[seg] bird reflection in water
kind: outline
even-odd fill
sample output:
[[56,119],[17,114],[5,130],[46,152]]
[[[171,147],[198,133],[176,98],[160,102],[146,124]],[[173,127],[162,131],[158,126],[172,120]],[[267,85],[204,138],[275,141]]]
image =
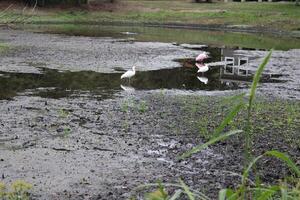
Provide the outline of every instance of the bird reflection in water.
[[197,78],[198,80],[206,85],[208,82],[208,78],[206,77],[201,76],[203,77],[201,77],[197,76]]
[[130,92],[134,92],[135,90],[135,88],[130,86],[128,86],[120,85],[121,88],[125,91]]

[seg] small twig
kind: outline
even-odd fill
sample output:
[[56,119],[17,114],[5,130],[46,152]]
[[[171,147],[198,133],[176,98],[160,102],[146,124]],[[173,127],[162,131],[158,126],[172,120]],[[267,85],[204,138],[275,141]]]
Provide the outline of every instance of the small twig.
[[71,150],[70,149],[62,148],[57,148],[53,147],[52,149],[56,151],[63,151],[70,152]]
[[97,147],[93,147],[93,150],[106,151],[114,151],[110,149],[101,148]]

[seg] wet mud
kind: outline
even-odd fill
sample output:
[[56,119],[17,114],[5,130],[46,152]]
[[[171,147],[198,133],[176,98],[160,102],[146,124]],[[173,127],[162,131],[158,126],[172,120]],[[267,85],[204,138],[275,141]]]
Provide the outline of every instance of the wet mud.
[[[189,167],[189,163],[183,163],[176,161],[176,156],[185,149],[192,147],[196,141],[192,132],[187,135],[189,129],[176,110],[176,105],[166,97],[153,96],[137,94],[133,95],[126,93],[124,97],[99,101],[91,96],[73,99],[46,99],[38,97],[19,96],[12,101],[1,101],[1,141],[1,161],[0,165],[3,181],[7,182],[17,179],[24,179],[34,185],[34,198],[41,199],[125,199],[129,197],[133,189],[141,184],[152,183],[160,179],[166,181],[174,181],[183,175],[183,171],[188,174],[195,174],[194,169]],[[211,164],[220,160],[222,156],[209,149],[200,154],[199,159],[210,159],[209,163],[205,162],[202,170],[208,169]],[[166,98],[166,101],[161,102],[159,98]],[[144,101],[146,108],[141,108]],[[165,109],[160,109],[163,103]]]
[[[192,117],[189,102],[197,101],[197,96],[180,96],[174,93],[136,91],[134,94],[124,91],[113,99],[99,100],[92,95],[86,95],[85,97],[52,99],[37,97],[20,96],[16,97],[12,101],[2,100],[0,120],[1,124],[0,138],[1,160],[0,165],[2,181],[9,182],[18,179],[26,180],[34,186],[32,193],[33,199],[127,199],[133,195],[142,197],[144,191],[140,193],[134,189],[142,184],[153,183],[159,180],[170,183],[177,182],[180,177],[191,187],[204,192],[211,198],[216,198],[219,189],[239,184],[239,178],[227,172],[234,172],[238,173],[242,172],[243,151],[242,138],[235,138],[211,147],[197,154],[186,160],[178,161],[178,156],[204,140],[199,135],[199,129],[193,126],[201,116],[209,110],[213,113],[213,109],[219,105],[220,101],[217,97],[210,97],[206,99],[209,104],[197,106],[196,117]],[[300,150],[280,140],[261,139],[269,134],[274,135],[271,130],[257,139],[255,144],[256,154],[261,153],[269,148],[288,150],[289,154],[297,158]],[[269,181],[279,178],[288,172],[282,173],[283,166],[277,163],[275,168],[262,177]]]
[[[236,176],[228,175],[229,171],[240,173],[242,170],[243,150],[239,137],[207,149],[184,161],[180,161],[176,158],[182,153],[205,140],[199,134],[199,129],[191,125],[194,121],[193,115],[184,108],[191,101],[202,96],[209,96],[205,103],[193,108],[198,118],[205,112],[212,112],[211,108],[219,105],[220,96],[230,95],[236,92],[247,91],[251,78],[267,51],[210,48],[205,46],[183,45],[155,42],[138,42],[131,38],[127,39],[79,37],[34,33],[17,30],[1,30],[0,39],[10,46],[10,51],[1,53],[0,68],[0,89],[0,169],[2,181],[7,182],[22,179],[33,184],[32,199],[127,199],[136,193],[135,188],[142,184],[155,182],[159,180],[166,182],[176,182],[180,177],[189,185],[204,192],[211,198],[215,198],[219,189],[236,185],[240,180]],[[292,99],[297,102],[300,97],[299,50],[275,51],[266,69],[259,93],[271,101],[275,98]],[[287,151],[296,159],[299,154],[299,147],[292,147],[283,141],[270,139],[276,128],[272,128],[264,135],[257,139],[255,145],[257,154],[270,149],[277,149]],[[211,71],[198,79],[193,59],[201,51],[211,52]],[[239,60],[246,57],[250,64],[239,66],[238,73],[243,72],[238,76],[234,75],[235,69],[230,64],[227,69],[222,71],[219,65],[224,66],[224,57],[232,57]],[[275,167],[262,177],[270,183],[279,177],[279,172],[289,173],[280,165],[271,161]],[[130,83],[121,81],[119,77],[124,70],[130,69],[135,64],[138,70],[137,74]],[[203,77],[208,78],[208,84],[203,83]]]
[[36,67],[41,67],[46,66],[53,69],[76,71],[92,71],[106,73],[113,73],[115,68],[119,68],[128,70],[135,64],[138,71],[154,70],[166,68],[180,67],[179,63],[173,61],[174,59],[179,58],[193,57],[197,55],[197,52],[179,47],[168,43],[152,42],[135,42],[130,39],[115,39],[107,37],[101,38],[73,36],[74,37],[51,34],[35,34],[30,32],[5,30],[1,30],[0,37],[3,42],[7,42],[15,50],[1,58],[1,63],[0,70],[4,71],[32,73],[40,73]]

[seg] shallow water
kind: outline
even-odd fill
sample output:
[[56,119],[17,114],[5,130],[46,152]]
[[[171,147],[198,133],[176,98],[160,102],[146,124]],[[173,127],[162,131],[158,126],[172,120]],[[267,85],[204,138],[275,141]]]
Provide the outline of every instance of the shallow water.
[[[137,72],[135,76],[130,80],[126,79],[120,80],[121,72],[111,73],[99,73],[91,71],[69,72],[71,71],[59,71],[54,69],[40,68],[41,74],[19,73],[0,72],[0,99],[9,99],[17,95],[31,95],[52,98],[72,97],[81,96],[87,93],[91,94],[95,97],[101,99],[112,98],[114,95],[123,90],[127,91],[142,90],[169,89],[191,90],[195,91],[200,90],[210,91],[217,90],[233,90],[247,87],[251,81],[253,75],[243,76],[235,74],[226,73],[222,68],[216,67],[205,73],[197,73],[197,68],[194,66],[195,62],[190,59],[185,60],[180,60],[182,67],[178,68],[149,71],[145,71]],[[266,76],[263,82],[276,82],[276,79],[270,79]]]
[[[44,26],[36,25],[30,25],[25,28],[35,32],[42,32],[64,34],[71,36],[109,37],[126,39],[122,42],[134,41],[171,42],[175,46],[179,46],[179,49],[188,49],[196,53],[200,51],[206,51],[210,53],[210,57],[205,63],[218,63],[210,65],[210,70],[204,74],[198,73],[195,64],[194,58],[182,58],[174,60],[182,66],[176,68],[164,66],[157,70],[149,70],[146,65],[145,69],[138,71],[135,77],[130,80],[120,80],[121,75],[125,69],[117,67],[115,68],[111,67],[113,73],[99,73],[91,71],[82,71],[76,72],[48,69],[46,63],[40,66],[33,63],[31,67],[39,69],[41,73],[39,74],[32,73],[0,72],[0,99],[9,99],[17,95],[33,95],[52,98],[73,97],[84,95],[87,93],[92,94],[97,98],[104,99],[112,97],[122,90],[130,91],[139,90],[173,89],[199,91],[199,90],[212,91],[233,90],[248,87],[255,71],[246,69],[251,60],[256,59],[255,55],[251,57],[237,55],[234,51],[243,49],[256,51],[258,49],[267,49],[271,47],[278,49],[283,49],[300,48],[300,39],[281,38],[250,34],[206,31],[181,29],[160,28],[115,26],[55,25]],[[281,74],[267,73],[263,76],[263,82],[282,82]],[[60,39],[62,43],[67,43],[74,38],[64,37]],[[85,69],[84,63],[79,60],[74,63],[79,64],[79,69]],[[233,59],[233,63],[229,64],[219,63],[227,60]],[[58,53],[65,54],[58,49],[52,52],[53,54]],[[64,64],[72,66],[69,62]],[[233,69],[232,66],[237,66],[239,67]],[[101,65],[96,67],[101,69]],[[132,48],[130,45],[128,51]],[[240,71],[239,66],[242,66]]]
[[87,25],[61,24],[59,25],[26,25],[25,29],[26,29],[38,32],[43,32],[63,34],[71,36],[107,37],[122,38],[127,38],[134,39],[138,41],[147,41],[170,42],[196,44],[206,44],[211,46],[224,47],[237,47],[257,49],[274,49],[279,50],[300,49],[300,38],[294,38],[281,36],[277,36],[265,34],[257,34],[236,32],[216,31],[210,31],[191,29],[162,28],[158,27],[129,26],[117,25]]

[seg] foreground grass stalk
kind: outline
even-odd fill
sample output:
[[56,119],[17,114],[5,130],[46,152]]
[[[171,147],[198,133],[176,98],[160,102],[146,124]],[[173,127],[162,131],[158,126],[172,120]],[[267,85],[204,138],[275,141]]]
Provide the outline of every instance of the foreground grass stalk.
[[[265,58],[255,74],[250,92],[247,110],[246,129],[244,134],[246,159],[245,166],[242,176],[241,184],[234,189],[222,189],[219,193],[219,200],[270,200],[296,200],[300,199],[300,168],[285,154],[278,151],[268,151],[252,159],[252,127],[251,115],[253,108],[253,104],[257,87],[263,70],[271,57],[272,49]],[[258,161],[264,157],[274,157],[284,162],[292,172],[293,176],[288,179],[284,179],[283,183],[272,185],[263,184],[259,181],[253,182],[249,176],[251,170],[255,174],[256,169],[255,166]],[[183,159],[206,148],[211,145],[222,140],[226,139],[231,136],[243,132],[240,130],[232,130],[226,133],[221,134],[228,125],[236,116],[242,108],[246,105],[241,99],[245,96],[242,94],[231,98],[239,101],[214,132],[214,137],[205,143],[197,146],[180,156],[180,159]],[[180,181],[180,185],[174,184],[163,184],[166,186],[181,187],[171,197],[167,196],[163,198],[152,198],[147,200],[173,200],[181,198],[181,194],[185,194],[189,200],[202,199],[210,199],[203,194],[190,189],[181,179]],[[151,184],[147,185],[151,187]],[[156,192],[152,193],[156,195]]]
[[269,61],[272,53],[272,50],[271,50],[260,65],[257,70],[253,79],[253,80],[250,92],[249,99],[247,114],[247,118],[246,129],[244,133],[245,141],[245,152],[246,164],[248,164],[252,157],[251,155],[252,153],[252,127],[251,116],[252,110],[257,88],[260,78],[265,67]]

